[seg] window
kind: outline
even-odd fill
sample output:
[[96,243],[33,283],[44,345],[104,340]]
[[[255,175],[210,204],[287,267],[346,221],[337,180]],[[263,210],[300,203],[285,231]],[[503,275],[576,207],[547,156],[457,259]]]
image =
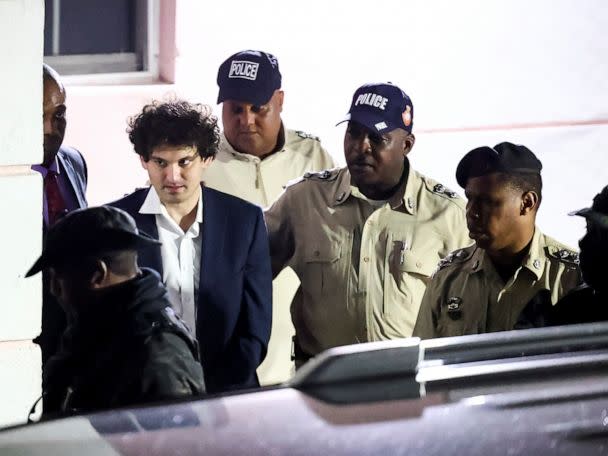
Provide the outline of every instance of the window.
[[156,74],[156,54],[155,50],[158,20],[157,15],[157,0],[45,0],[44,61],[50,65],[63,75],[78,75],[108,73],[122,73],[145,72]]

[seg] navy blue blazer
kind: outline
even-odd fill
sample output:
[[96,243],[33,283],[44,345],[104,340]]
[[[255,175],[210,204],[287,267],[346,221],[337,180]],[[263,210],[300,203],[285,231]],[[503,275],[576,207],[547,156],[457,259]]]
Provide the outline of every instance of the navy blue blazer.
[[[203,186],[203,211],[201,261],[197,308],[197,337],[199,342],[207,392],[219,392],[233,389],[259,386],[256,369],[265,357],[271,328],[272,310],[272,278],[267,233],[261,209],[257,206],[235,197]],[[110,204],[126,211],[134,218],[139,229],[156,238],[158,234],[155,215],[138,213],[150,189],[144,188]],[[138,252],[138,265],[155,269],[162,275],[163,271],[160,247],[150,247]]]
[[86,163],[80,152],[68,146],[61,146],[57,154],[57,158],[61,173],[65,172],[65,173],[70,183],[80,207],[81,208],[87,207],[86,193],[88,174]]
[[[66,320],[65,313],[50,292],[47,273],[43,273],[43,295],[42,312],[41,335],[34,340],[41,346],[42,363],[43,367],[50,357],[56,353],[60,339],[66,327]],[[87,207],[86,192],[88,175],[86,163],[80,152],[73,148],[62,145],[56,155],[60,173],[66,176],[80,209]],[[43,226],[43,237],[47,227]]]

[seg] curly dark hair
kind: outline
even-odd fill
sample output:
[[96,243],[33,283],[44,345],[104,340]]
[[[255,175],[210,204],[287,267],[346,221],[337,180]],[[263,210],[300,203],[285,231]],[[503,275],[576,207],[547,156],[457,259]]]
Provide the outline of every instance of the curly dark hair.
[[190,103],[184,100],[173,100],[164,102],[155,101],[145,106],[139,114],[129,119],[127,131],[130,140],[134,146],[135,152],[148,161],[154,148],[164,145],[177,146],[195,146],[202,159],[216,156],[219,143],[219,128],[217,124],[217,118],[211,114],[212,110],[208,105]]

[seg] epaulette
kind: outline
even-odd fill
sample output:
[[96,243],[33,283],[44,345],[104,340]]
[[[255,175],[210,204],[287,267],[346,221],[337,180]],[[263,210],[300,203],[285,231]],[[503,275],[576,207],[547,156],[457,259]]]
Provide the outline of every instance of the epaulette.
[[165,316],[170,324],[179,330],[184,332],[189,335],[191,334],[189,329],[182,320],[178,318],[174,311],[171,307],[166,307],[162,310]]
[[315,140],[315,141],[320,142],[320,138],[314,135],[301,131],[295,131],[296,134],[300,137],[304,139],[308,139]]
[[562,247],[554,246],[548,246],[547,248],[548,254],[552,257],[557,259],[562,262],[578,266],[579,264],[579,254],[576,252]]
[[467,252],[467,248],[462,248],[464,249],[459,249],[452,252],[442,259],[439,262],[435,273],[451,265],[461,263],[467,260],[470,256],[472,252]]
[[302,176],[301,177],[295,178],[288,181],[283,187],[285,189],[289,187],[304,181],[306,177]]
[[339,169],[331,170],[327,169],[322,171],[316,172],[307,172],[303,175],[303,179],[309,179],[326,181],[330,182],[336,179],[339,173]]
[[451,199],[458,199],[459,195],[455,192],[449,189],[443,185],[439,183],[438,183],[432,188],[432,192],[439,195],[443,195]]

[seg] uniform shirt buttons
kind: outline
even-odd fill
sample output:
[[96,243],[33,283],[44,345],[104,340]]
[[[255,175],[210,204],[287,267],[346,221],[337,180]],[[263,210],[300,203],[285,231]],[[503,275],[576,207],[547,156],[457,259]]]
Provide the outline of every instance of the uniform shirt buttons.
[[365,263],[369,262],[369,257],[364,257],[363,260]]
[[422,266],[422,264],[419,260],[417,263],[416,261],[416,266],[417,268],[421,268]]
[[314,250],[314,256],[317,257],[320,255],[320,251],[316,250],[315,252]]

